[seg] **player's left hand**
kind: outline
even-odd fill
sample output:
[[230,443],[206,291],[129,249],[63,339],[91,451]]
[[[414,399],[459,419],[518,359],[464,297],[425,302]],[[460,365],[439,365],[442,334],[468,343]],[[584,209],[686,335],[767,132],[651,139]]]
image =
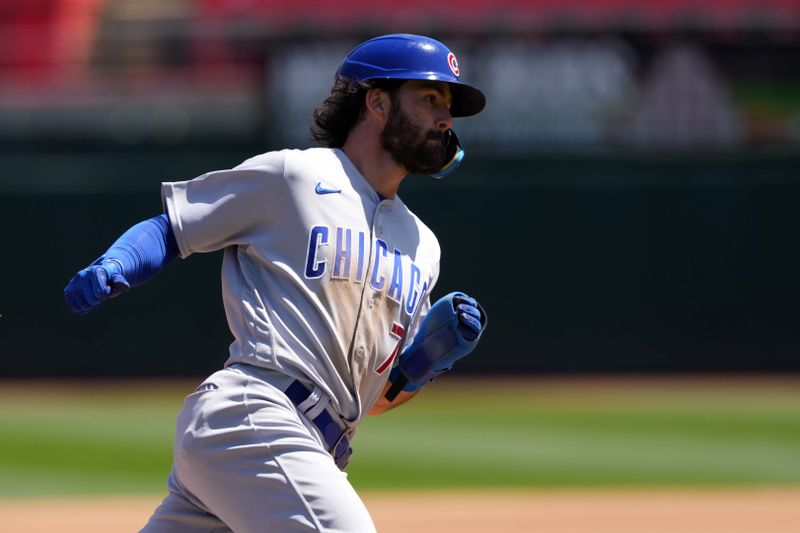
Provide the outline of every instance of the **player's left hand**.
[[402,390],[409,392],[418,390],[441,374],[451,369],[455,363],[473,351],[487,324],[486,314],[475,299],[460,292],[453,292],[434,303],[420,325],[411,345],[400,354],[398,364],[390,375],[390,381],[398,387],[402,386]]
[[475,299],[464,294],[458,293],[453,299],[453,305],[458,317],[458,328],[462,336],[469,341],[474,341],[479,337],[485,327],[485,320],[481,323],[482,317],[478,302]]

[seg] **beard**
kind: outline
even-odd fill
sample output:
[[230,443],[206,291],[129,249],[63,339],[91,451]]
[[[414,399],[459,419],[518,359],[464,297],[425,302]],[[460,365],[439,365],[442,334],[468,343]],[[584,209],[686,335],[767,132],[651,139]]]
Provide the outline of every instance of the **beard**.
[[446,153],[445,146],[443,142],[444,136],[443,132],[433,129],[426,131],[411,119],[411,117],[402,110],[398,101],[393,98],[392,105],[388,119],[381,136],[382,148],[387,151],[395,162],[403,167],[411,174],[433,174],[439,171],[445,164]]

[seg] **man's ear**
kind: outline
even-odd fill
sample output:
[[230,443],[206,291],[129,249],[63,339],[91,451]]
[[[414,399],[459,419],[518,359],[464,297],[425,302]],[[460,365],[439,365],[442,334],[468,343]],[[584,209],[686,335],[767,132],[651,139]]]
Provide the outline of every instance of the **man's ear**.
[[368,114],[372,115],[380,122],[385,122],[388,116],[390,103],[389,93],[381,89],[374,88],[368,90],[366,96],[366,106]]

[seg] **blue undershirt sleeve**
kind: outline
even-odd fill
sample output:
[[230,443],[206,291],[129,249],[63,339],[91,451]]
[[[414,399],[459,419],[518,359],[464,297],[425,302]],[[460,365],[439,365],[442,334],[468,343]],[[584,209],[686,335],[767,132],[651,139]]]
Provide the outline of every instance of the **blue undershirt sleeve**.
[[152,278],[179,254],[178,245],[167,214],[162,214],[134,225],[128,230],[98,259],[92,264],[99,264],[109,261],[116,263],[121,267],[122,273],[131,286],[141,285]]

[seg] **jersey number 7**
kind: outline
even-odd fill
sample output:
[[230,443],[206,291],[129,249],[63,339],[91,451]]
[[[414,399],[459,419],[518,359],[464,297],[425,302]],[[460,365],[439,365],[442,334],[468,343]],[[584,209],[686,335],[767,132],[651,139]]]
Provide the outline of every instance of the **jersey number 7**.
[[390,368],[398,352],[405,330],[403,326],[397,323],[393,323],[391,329],[390,333],[398,339],[393,351],[386,361],[379,366],[376,370],[377,374],[381,375],[389,368]]

